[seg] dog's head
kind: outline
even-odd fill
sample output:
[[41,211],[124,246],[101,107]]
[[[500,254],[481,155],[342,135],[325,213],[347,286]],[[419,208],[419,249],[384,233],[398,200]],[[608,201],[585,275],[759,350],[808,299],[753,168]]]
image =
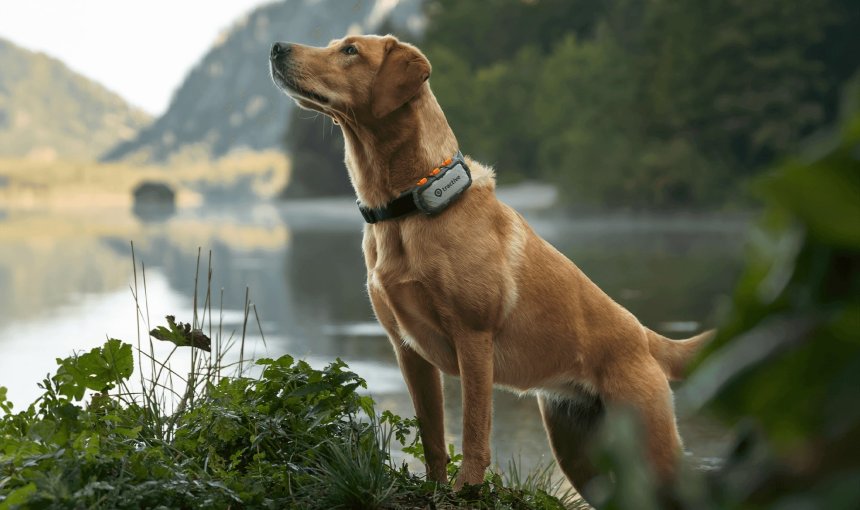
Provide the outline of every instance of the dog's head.
[[290,96],[302,107],[327,114],[338,120],[368,116],[375,119],[384,118],[404,105],[417,95],[430,75],[431,69],[429,61],[418,49],[391,36],[350,36],[332,41],[325,47],[313,47],[290,43],[278,42],[273,45],[270,55],[270,65],[272,77],[277,86]]

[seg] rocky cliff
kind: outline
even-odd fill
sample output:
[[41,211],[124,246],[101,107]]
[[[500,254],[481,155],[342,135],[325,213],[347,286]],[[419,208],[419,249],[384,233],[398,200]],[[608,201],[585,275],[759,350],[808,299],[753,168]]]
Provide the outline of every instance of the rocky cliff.
[[315,45],[322,45],[349,32],[372,32],[384,22],[403,30],[419,31],[421,22],[421,0],[287,0],[266,5],[255,10],[232,26],[193,69],[175,94],[166,113],[132,139],[117,145],[102,156],[106,160],[126,159],[145,162],[160,162],[185,152],[211,157],[218,157],[238,149],[260,150],[281,147],[294,105],[276,89],[269,78],[268,61],[269,50],[273,41],[284,40]]

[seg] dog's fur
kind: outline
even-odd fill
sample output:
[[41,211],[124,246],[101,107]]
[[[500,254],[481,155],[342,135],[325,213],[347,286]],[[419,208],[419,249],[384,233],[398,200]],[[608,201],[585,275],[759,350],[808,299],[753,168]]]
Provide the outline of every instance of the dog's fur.
[[[474,182],[458,201],[437,216],[413,215],[365,226],[363,248],[367,269],[367,286],[375,313],[391,339],[418,417],[430,480],[445,481],[447,457],[443,433],[443,407],[440,371],[460,376],[463,399],[463,463],[455,486],[480,483],[490,462],[491,395],[493,384],[536,395],[552,449],[563,471],[580,492],[596,473],[585,452],[608,403],[628,406],[639,412],[647,437],[647,452],[655,473],[664,481],[671,481],[681,448],[668,380],[682,377],[685,362],[710,335],[705,333],[685,341],[672,341],[646,328],[629,312],[606,295],[568,259],[532,231],[521,215],[495,198],[493,170],[468,158]],[[359,200],[368,207],[380,207],[401,194],[458,150],[457,141],[427,82],[432,66],[418,49],[389,36],[358,36],[336,40],[322,48],[283,43],[271,56],[272,78],[302,107],[329,115],[344,130],[346,167]]]

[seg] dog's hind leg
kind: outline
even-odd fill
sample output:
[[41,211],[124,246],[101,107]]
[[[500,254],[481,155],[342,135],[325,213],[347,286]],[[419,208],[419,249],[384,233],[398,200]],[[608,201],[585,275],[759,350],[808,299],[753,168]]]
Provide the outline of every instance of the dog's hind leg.
[[635,411],[643,427],[643,439],[647,450],[645,450],[658,483],[662,486],[672,485],[681,455],[682,445],[675,420],[673,398],[670,386],[660,365],[655,360],[651,359],[637,363],[626,363],[624,370],[616,369],[611,372],[616,375],[600,391],[608,405],[626,407]]
[[589,481],[593,479],[597,473],[588,456],[587,447],[594,442],[597,431],[604,415],[604,406],[599,396],[580,391],[577,396],[568,398],[538,394],[538,402],[544,424],[552,450],[557,461],[566,476],[580,494],[584,492]]

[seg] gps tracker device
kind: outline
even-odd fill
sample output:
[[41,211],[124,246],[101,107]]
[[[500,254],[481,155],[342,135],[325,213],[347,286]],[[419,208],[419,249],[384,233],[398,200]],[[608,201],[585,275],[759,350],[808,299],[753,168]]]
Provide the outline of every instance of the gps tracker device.
[[459,150],[453,157],[446,160],[438,167],[433,169],[428,176],[421,178],[412,189],[406,191],[384,206],[376,208],[367,208],[357,201],[360,212],[367,223],[373,224],[378,222],[397,218],[419,211],[427,215],[432,215],[440,213],[457,200],[472,183],[471,174],[462,154]]
[[418,209],[426,214],[431,215],[440,212],[446,208],[462,194],[471,184],[471,174],[461,154],[458,152],[448,165],[441,166],[438,172],[427,177],[427,182],[420,184],[412,190],[413,200]]

